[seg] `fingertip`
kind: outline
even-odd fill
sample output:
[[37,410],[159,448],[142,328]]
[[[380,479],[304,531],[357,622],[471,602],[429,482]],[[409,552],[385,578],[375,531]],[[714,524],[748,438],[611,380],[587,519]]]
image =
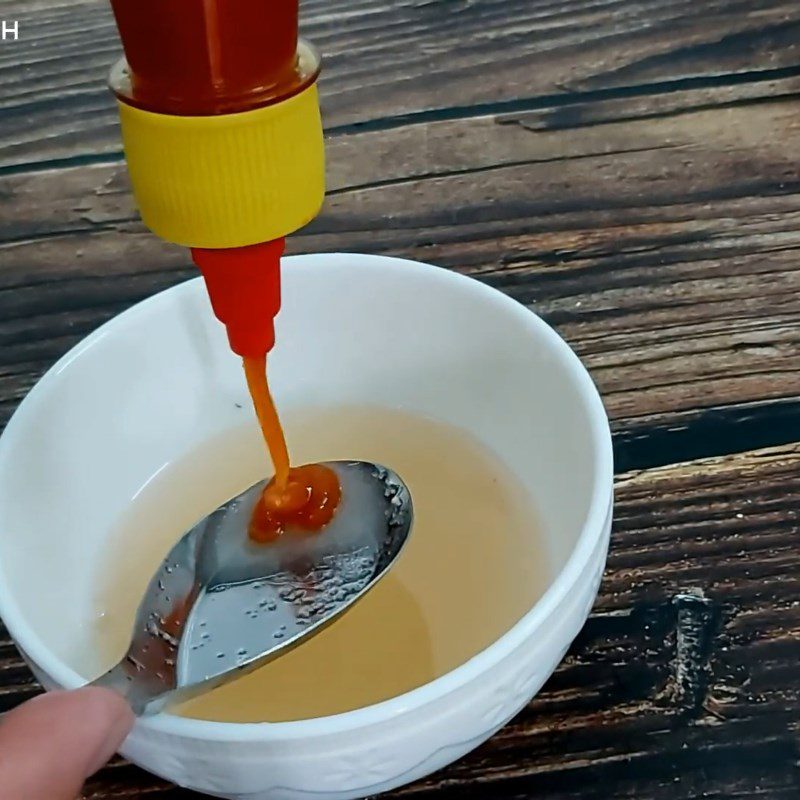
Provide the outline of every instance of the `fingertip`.
[[86,720],[86,726],[93,731],[97,741],[97,751],[88,764],[89,775],[96,772],[109,760],[122,744],[133,727],[135,717],[128,703],[118,694],[107,688],[88,686],[72,693],[72,699]]
[[47,693],[32,700],[29,705],[34,718],[49,720],[53,730],[69,730],[70,750],[78,757],[84,753],[86,776],[99,770],[113,755],[124,741],[134,724],[135,717],[128,703],[118,694],[107,688],[88,686],[74,691],[56,691]]
[[103,687],[87,686],[70,693],[75,701],[83,706],[90,715],[100,723],[111,725],[124,724],[129,727],[133,725],[135,717],[128,703],[122,696],[110,689]]
[[107,689],[87,687],[76,691],[62,691],[46,694],[27,702],[5,715],[0,724],[0,750],[4,758],[0,760],[0,796],[5,797],[4,790],[8,789],[10,796],[52,800],[74,798],[84,780],[103,766],[124,741],[134,722],[134,716],[124,699]]

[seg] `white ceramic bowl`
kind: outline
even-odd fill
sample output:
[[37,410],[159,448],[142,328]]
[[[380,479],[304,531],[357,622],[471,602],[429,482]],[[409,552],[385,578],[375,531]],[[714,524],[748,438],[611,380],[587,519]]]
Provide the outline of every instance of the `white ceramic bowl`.
[[[221,724],[163,715],[138,722],[122,751],[130,760],[180,785],[226,798],[353,798],[384,791],[432,772],[472,750],[516,714],[543,685],[582,626],[595,597],[606,557],[612,506],[612,453],[607,419],[595,388],[576,356],[544,322],[516,302],[478,282],[438,268],[381,256],[311,255],[284,260],[284,306],[278,321],[279,347],[271,360],[272,382],[281,408],[323,402],[398,406],[467,428],[498,453],[535,495],[555,566],[553,582],[536,605],[499,640],[456,670],[412,692],[371,707],[331,717],[278,724]],[[227,349],[224,333],[212,316],[202,283],[197,279],[161,293],[112,320],[61,359],[26,397],[0,440],[0,614],[37,676],[48,688],[81,686],[77,652],[87,646],[86,621],[92,613],[89,587],[104,541],[136,493],[162,466],[241,421],[242,383],[240,365]]]

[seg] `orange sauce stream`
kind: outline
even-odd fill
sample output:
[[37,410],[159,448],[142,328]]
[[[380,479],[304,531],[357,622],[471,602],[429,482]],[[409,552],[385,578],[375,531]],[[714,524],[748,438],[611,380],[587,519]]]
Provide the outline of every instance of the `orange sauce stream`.
[[275,476],[267,485],[253,511],[249,526],[249,537],[253,542],[266,543],[276,540],[290,527],[294,530],[309,532],[319,531],[331,520],[341,499],[341,489],[336,474],[327,467],[317,464],[291,468],[286,442],[274,402],[269,391],[266,369],[266,356],[243,358],[245,375],[256,413],[274,468]]
[[290,471],[290,463],[287,446],[275,405],[269,390],[266,371],[266,355],[259,357],[244,357],[243,364],[248,387],[255,409],[262,433],[273,463],[275,474],[274,481],[276,488],[282,492],[286,490]]

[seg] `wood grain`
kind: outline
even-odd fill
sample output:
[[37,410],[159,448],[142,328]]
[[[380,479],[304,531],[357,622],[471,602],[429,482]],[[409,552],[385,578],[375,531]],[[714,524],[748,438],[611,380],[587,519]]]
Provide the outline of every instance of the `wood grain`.
[[[327,126],[340,130],[382,119],[396,125],[416,116],[458,115],[495,110],[498,104],[533,104],[569,100],[572,93],[614,90],[649,84],[700,79],[716,82],[720,76],[775,70],[797,71],[800,60],[796,37],[800,29],[800,10],[794,0],[670,0],[352,0],[345,11],[334,11],[326,0],[303,1],[303,30],[325,54],[325,70],[322,86]],[[115,111],[104,81],[120,49],[110,12],[103,0],[61,0],[57,3],[5,0],[4,15],[21,20],[21,41],[0,49],[0,168],[73,159],[77,164],[120,150]]]
[[[473,275],[529,305],[556,326],[581,355],[597,381],[619,432],[654,422],[663,430],[683,426],[698,410],[800,398],[800,273],[796,256],[800,242],[800,130],[800,110],[794,79],[781,82],[783,96],[752,106],[731,104],[729,91],[675,92],[667,114],[659,95],[574,108],[567,137],[559,110],[438,122],[336,137],[329,143],[330,194],[324,214],[290,244],[293,249],[386,252],[420,258]],[[0,399],[18,400],[44,368],[90,330],[126,306],[193,273],[185,252],[157,241],[136,221],[123,164],[104,164],[0,177],[0,308]]]

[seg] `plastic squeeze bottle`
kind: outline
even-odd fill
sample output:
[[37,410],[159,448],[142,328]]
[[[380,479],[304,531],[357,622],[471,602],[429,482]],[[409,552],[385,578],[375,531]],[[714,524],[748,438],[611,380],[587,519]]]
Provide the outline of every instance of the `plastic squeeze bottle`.
[[280,307],[280,261],[286,236],[308,223],[319,211],[324,195],[324,152],[316,84],[320,61],[315,51],[298,37],[298,0],[111,0],[125,55],[112,70],[110,84],[118,99],[123,141],[133,190],[143,221],[159,238],[191,248],[193,259],[202,272],[216,316],[225,324],[231,348],[243,358],[263,358],[274,344],[274,318]]

